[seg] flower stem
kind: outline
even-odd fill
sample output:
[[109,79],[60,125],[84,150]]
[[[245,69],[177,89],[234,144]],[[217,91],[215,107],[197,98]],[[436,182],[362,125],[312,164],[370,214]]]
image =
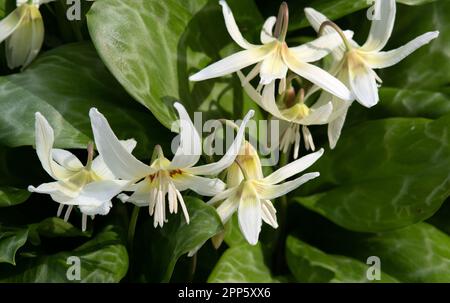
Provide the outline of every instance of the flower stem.
[[353,48],[352,47],[349,42],[343,31],[342,31],[338,25],[333,22],[329,20],[327,20],[322,23],[319,29],[319,35],[320,37],[323,33],[325,27],[328,26],[332,27],[340,36],[342,38],[343,42],[346,47],[347,51],[349,51]]
[[137,224],[140,207],[136,206],[134,206],[132,214],[130,220],[128,230],[128,245],[130,253],[132,256],[134,239],[135,234],[136,224]]

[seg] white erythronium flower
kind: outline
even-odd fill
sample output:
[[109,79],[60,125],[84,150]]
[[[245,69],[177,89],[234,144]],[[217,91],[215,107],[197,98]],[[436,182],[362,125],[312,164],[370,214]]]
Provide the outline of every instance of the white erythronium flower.
[[[77,157],[68,151],[60,149],[53,148],[54,140],[54,133],[52,128],[42,114],[38,112],[35,116],[36,151],[39,159],[44,169],[56,182],[44,183],[37,187],[29,186],[29,191],[38,193],[49,194],[55,202],[61,203],[57,215],[60,216],[64,206],[68,206],[64,219],[67,221],[74,206],[78,206],[82,214],[82,229],[86,231],[87,216],[104,215],[108,214],[112,206],[111,199],[116,196],[125,188],[129,185],[129,182],[117,179],[111,171],[106,166],[101,156],[93,158],[94,151],[93,144],[89,144],[88,149],[88,160],[86,165],[83,165]],[[131,139],[120,143],[125,149],[131,152],[137,143]]]
[[136,158],[122,146],[110,127],[105,117],[94,108],[89,111],[96,144],[101,155],[112,172],[122,179],[138,182],[126,191],[134,191],[131,196],[122,196],[124,202],[131,202],[140,207],[148,206],[150,215],[154,215],[154,226],[162,226],[166,220],[166,195],[167,195],[170,213],[177,213],[179,201],[187,223],[189,223],[189,216],[183,199],[180,192],[189,188],[201,195],[212,196],[224,190],[225,185],[221,180],[203,177],[198,175],[216,175],[231,165],[236,156],[245,134],[245,126],[255,111],[250,111],[245,117],[233,143],[220,161],[214,163],[193,167],[199,161],[201,154],[201,139],[184,107],[179,103],[174,103],[180,118],[180,144],[171,162],[163,154],[161,148],[157,146],[151,165],[144,164]]
[[[394,65],[422,46],[439,36],[439,31],[428,32],[414,39],[405,45],[390,51],[381,51],[385,46],[391,35],[395,19],[396,9],[396,5],[395,0],[375,0],[374,13],[376,17],[372,21],[369,35],[367,41],[361,46],[351,39],[347,37],[343,37],[346,46],[334,51],[334,58],[339,64],[334,66],[332,74],[336,75],[340,72],[345,71],[341,78],[346,77],[350,87],[357,101],[367,107],[371,107],[377,104],[379,100],[378,93],[377,81],[381,83],[381,81],[373,69],[385,68]],[[316,31],[321,32],[321,26],[325,35],[327,35],[332,32],[341,32],[337,26],[328,20],[325,16],[311,8],[306,8],[305,11],[307,18]]]
[[[190,77],[190,81],[199,81],[218,77],[235,72],[251,65],[256,65],[247,78],[247,82],[259,74],[261,85],[267,85],[277,79],[281,79],[280,92],[284,89],[286,76],[289,69],[300,76],[310,81],[325,90],[341,98],[350,100],[352,97],[350,91],[338,80],[322,69],[309,63],[317,61],[329,54],[332,49],[343,43],[338,34],[332,33],[300,46],[289,48],[285,41],[288,24],[288,11],[286,3],[281,4],[279,18],[273,17],[268,18],[263,27],[261,38],[262,45],[255,45],[248,42],[240,32],[230,9],[226,2],[222,0],[220,3],[222,7],[226,26],[230,35],[236,43],[245,49],[207,67]],[[351,39],[353,32],[346,32],[347,36]]]
[[258,241],[259,235],[263,221],[270,225],[274,228],[278,227],[276,211],[270,200],[285,195],[306,182],[319,176],[318,172],[309,173],[290,181],[280,183],[308,168],[323,154],[323,149],[303,157],[279,169],[266,177],[263,176],[260,160],[256,151],[250,143],[245,141],[235,162],[228,170],[227,177],[227,183],[228,189],[218,194],[209,201],[208,204],[219,204],[217,211],[224,225],[237,210],[238,214],[238,220],[241,232],[250,244],[255,245]]
[[17,8],[0,22],[0,43],[6,39],[6,55],[8,67],[12,69],[22,66],[25,67],[31,63],[38,54],[42,46],[44,39],[44,24],[38,7],[42,4],[56,0],[17,0],[16,4]]
[[264,87],[262,95],[246,81],[244,75],[238,70],[238,75],[246,92],[259,106],[272,115],[276,119],[280,120],[280,131],[281,135],[280,144],[280,150],[286,153],[291,145],[294,144],[294,159],[298,157],[300,145],[300,131],[302,131],[306,150],[310,149],[314,151],[315,147],[311,133],[308,128],[309,125],[322,125],[328,123],[333,111],[333,106],[331,102],[325,103],[315,103],[309,107],[304,102],[317,90],[311,90],[311,88],[305,96],[302,89],[293,99],[294,103],[287,106],[283,102],[280,108],[275,99],[275,85],[274,81]]

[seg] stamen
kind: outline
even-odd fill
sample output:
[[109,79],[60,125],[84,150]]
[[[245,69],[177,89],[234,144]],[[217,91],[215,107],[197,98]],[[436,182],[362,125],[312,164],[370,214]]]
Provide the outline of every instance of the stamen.
[[284,3],[281,3],[279,11],[275,28],[274,33],[274,37],[278,38],[279,42],[284,42],[286,38],[288,26],[289,18],[289,13],[288,6],[286,2],[282,2]]
[[67,222],[70,216],[71,212],[73,208],[73,205],[69,205],[67,209],[64,217],[64,221]]
[[343,41],[343,42],[346,47],[347,51],[351,51],[352,49],[352,47],[349,42],[347,38],[343,32],[338,25],[333,22],[329,20],[327,20],[322,23],[319,29],[319,35],[320,37],[323,33],[325,27],[328,26],[332,27],[340,36]]
[[62,213],[63,209],[65,205],[64,204],[60,204],[57,211],[57,217],[60,217]]
[[87,228],[87,216],[88,215],[84,214],[82,216],[82,231],[85,232]]

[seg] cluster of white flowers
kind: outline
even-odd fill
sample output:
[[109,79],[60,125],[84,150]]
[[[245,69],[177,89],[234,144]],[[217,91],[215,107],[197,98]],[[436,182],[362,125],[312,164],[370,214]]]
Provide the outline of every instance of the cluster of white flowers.
[[[44,169],[56,181],[35,187],[29,186],[30,191],[47,194],[60,204],[58,216],[67,205],[66,221],[75,205],[83,215],[83,230],[85,230],[87,216],[106,215],[112,206],[111,199],[117,197],[124,202],[130,202],[139,207],[149,207],[149,212],[154,218],[154,227],[161,226],[167,221],[166,202],[170,213],[177,213],[179,205],[188,224],[189,214],[181,192],[189,189],[200,195],[212,197],[207,204],[215,206],[224,224],[237,212],[239,225],[244,236],[251,245],[257,243],[263,221],[275,228],[278,226],[276,212],[271,200],[287,194],[304,183],[319,176],[318,172],[308,173],[289,181],[283,182],[308,168],[322,156],[323,149],[305,156],[280,168],[268,176],[264,177],[259,156],[253,146],[245,140],[245,128],[254,113],[249,111],[238,129],[235,139],[225,154],[218,162],[196,166],[202,154],[200,137],[184,107],[178,102],[173,105],[179,114],[180,144],[172,160],[165,157],[160,146],[156,146],[149,166],[131,155],[136,143],[133,139],[120,141],[114,133],[105,117],[95,108],[91,109],[90,116],[95,142],[99,155],[94,160],[94,144],[88,145],[88,158],[85,166],[71,152],[53,148],[54,139],[53,130],[47,121],[40,113],[36,113],[36,151]],[[281,6],[278,17],[271,17],[264,23],[261,38],[262,45],[251,44],[241,35],[230,8],[225,1],[220,1],[227,29],[233,39],[243,50],[207,67],[189,78],[194,82],[237,72],[245,91],[261,107],[277,119],[285,123],[279,148],[285,152],[294,143],[294,158],[298,158],[301,128],[306,149],[316,150],[308,125],[328,124],[329,144],[333,149],[340,135],[347,111],[354,99],[368,108],[378,103],[377,81],[382,82],[372,69],[392,66],[415,50],[438,36],[438,32],[426,33],[400,48],[387,52],[381,52],[392,32],[396,6],[394,0],[380,0],[375,2],[375,10],[380,13],[380,20],[373,20],[368,40],[362,47],[352,40],[353,32],[342,30],[320,13],[310,8],[304,9],[308,19],[321,36],[315,40],[300,46],[289,48],[285,41],[288,23],[288,10],[285,2]],[[332,63],[328,71],[311,64],[332,53]],[[323,90],[314,105],[307,105],[307,101],[319,90]],[[253,64],[257,64],[246,77],[240,70]],[[259,74],[261,80],[255,89],[250,83]],[[225,183],[216,176],[223,171],[227,172]],[[294,80],[302,83],[300,89],[293,84]],[[313,85],[306,85],[300,78],[310,81]]]

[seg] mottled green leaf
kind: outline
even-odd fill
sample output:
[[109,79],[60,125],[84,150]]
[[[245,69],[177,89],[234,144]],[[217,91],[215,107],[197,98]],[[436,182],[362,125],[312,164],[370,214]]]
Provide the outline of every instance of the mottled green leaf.
[[253,246],[246,243],[241,245],[230,248],[226,250],[216,265],[208,279],[208,282],[215,283],[244,283],[248,282],[253,283],[269,283],[274,282],[269,268],[265,263],[262,249],[260,244]]
[[97,107],[109,120],[120,138],[134,137],[139,143],[138,147],[142,154],[149,155],[149,151],[141,149],[149,148],[150,142],[164,141],[164,131],[154,131],[157,124],[150,114],[135,104],[109,73],[97,55],[94,48],[88,43],[66,45],[48,52],[37,59],[31,66],[21,73],[8,76],[0,77],[0,112],[4,113],[0,116],[0,144],[10,146],[33,145],[35,141],[34,136],[34,113],[39,110],[49,121],[55,131],[56,145],[60,147],[69,148],[85,147],[91,136],[91,130],[88,112],[91,107]]
[[380,273],[380,280],[368,280],[367,275],[370,266],[359,261],[348,257],[335,255],[329,255],[310,245],[291,236],[289,236],[286,243],[286,255],[288,266],[298,282],[313,282],[317,283],[336,282],[354,283],[369,282],[395,282],[396,280],[390,276],[384,273]]
[[[205,243],[209,239],[223,230],[223,227],[219,217],[213,207],[209,206],[197,198],[187,197],[185,200],[191,221],[187,225],[180,208],[177,215],[168,216],[168,223],[165,223],[163,228],[153,228],[153,217],[147,217],[147,221],[143,225],[141,229],[142,233],[134,243],[141,248],[136,248],[137,252],[144,260],[138,260],[135,269],[138,273],[140,280],[147,281],[169,281],[178,259],[183,255]],[[148,216],[148,212],[142,211],[141,216]]]
[[[61,283],[72,282],[119,282],[126,274],[128,267],[128,256],[127,251],[123,243],[123,239],[117,226],[112,225],[108,225],[94,238],[72,251],[62,252],[50,255],[42,255],[22,257],[15,268],[5,265],[0,265],[0,282],[57,282]],[[67,273],[73,273],[71,267],[76,263],[69,257],[76,257],[80,259],[81,281],[73,280],[68,279]]]
[[321,214],[337,224],[351,230],[372,232],[392,229],[406,226],[428,218],[435,213],[450,194],[449,180],[450,152],[449,146],[450,116],[448,115],[436,121],[421,119],[390,119],[367,122],[349,129],[344,133],[335,150],[327,152],[312,170],[321,172],[321,177],[302,188],[303,195],[310,194],[309,196],[295,198],[301,204]]
[[11,229],[0,226],[0,263],[4,262],[9,263],[14,265],[16,264],[15,257],[17,251],[26,243],[28,235],[28,229],[24,228]]
[[7,207],[15,205],[22,203],[26,201],[30,195],[30,194],[31,193],[26,190],[8,186],[1,186],[0,189],[0,208],[3,207]]
[[390,232],[380,233],[369,238],[355,249],[360,251],[361,255],[369,255],[378,256],[381,261],[381,269],[385,272],[392,275],[405,282],[426,282],[430,283],[437,282],[450,282],[450,240],[449,236],[429,224],[423,223],[419,223],[408,227]]
[[[243,93],[236,77],[219,79],[194,83],[189,82],[188,77],[197,70],[238,49],[226,31],[219,1],[195,0],[184,1],[172,0],[161,1],[155,0],[138,0],[132,1],[110,0],[97,0],[88,14],[89,31],[99,53],[110,70],[127,91],[138,101],[150,109],[159,121],[169,128],[176,118],[172,105],[175,100],[179,100],[185,105],[189,112],[202,111],[210,117],[221,118],[232,110],[240,116],[245,104],[255,107]],[[263,24],[257,9],[251,1],[228,1],[244,34],[248,37],[248,31],[258,32]]]
[[36,231],[39,235],[50,238],[61,237],[66,237],[89,236],[89,232],[83,232],[79,229],[73,226],[70,222],[65,222],[62,218],[52,217],[53,218],[48,218],[39,223],[29,225],[29,228]]

